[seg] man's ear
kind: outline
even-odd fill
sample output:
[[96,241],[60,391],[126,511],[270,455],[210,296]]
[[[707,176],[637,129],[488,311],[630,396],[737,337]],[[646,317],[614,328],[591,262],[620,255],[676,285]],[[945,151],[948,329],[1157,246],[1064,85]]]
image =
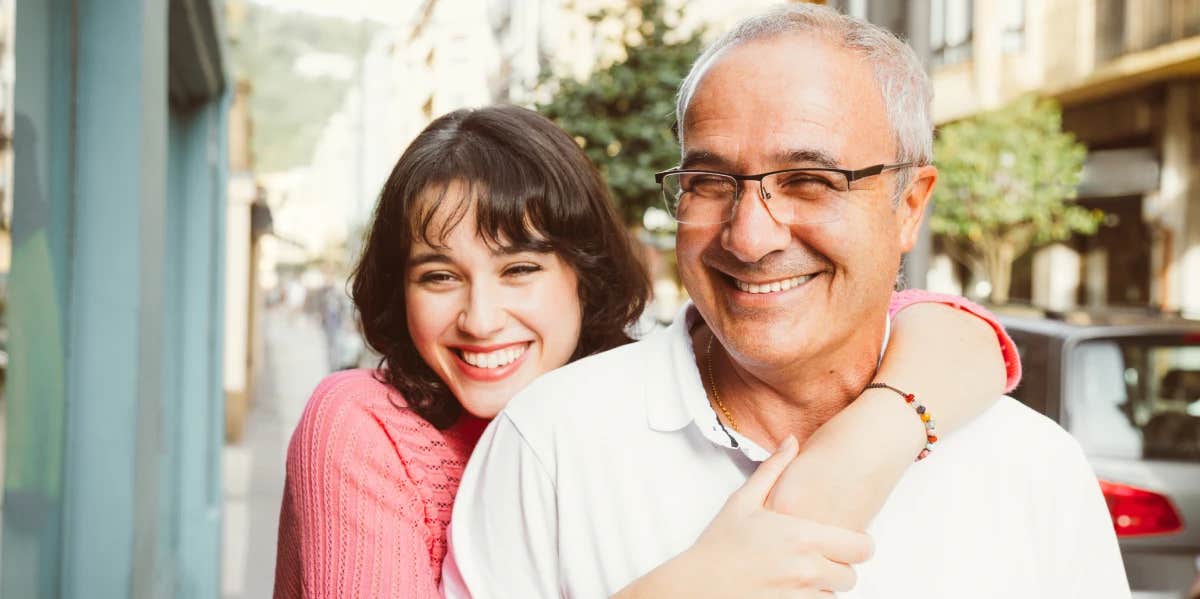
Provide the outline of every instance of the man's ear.
[[898,231],[900,248],[902,252],[908,252],[913,248],[919,236],[926,207],[931,197],[938,176],[937,167],[930,165],[915,168],[914,178],[903,193],[896,208],[899,225]]

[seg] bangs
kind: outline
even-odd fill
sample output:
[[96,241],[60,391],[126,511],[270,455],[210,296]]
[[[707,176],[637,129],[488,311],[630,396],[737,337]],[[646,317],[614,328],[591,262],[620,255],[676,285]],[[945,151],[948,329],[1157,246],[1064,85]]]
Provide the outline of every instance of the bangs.
[[449,156],[435,157],[428,166],[413,171],[427,174],[410,179],[413,193],[404,194],[414,203],[409,208],[410,239],[419,240],[431,247],[444,248],[446,237],[474,210],[474,223],[477,233],[490,248],[495,249],[547,252],[556,251],[564,229],[571,229],[571,210],[557,210],[550,204],[558,204],[545,175],[536,171],[525,161],[513,159],[511,148],[489,147],[485,140],[476,139],[453,148]]

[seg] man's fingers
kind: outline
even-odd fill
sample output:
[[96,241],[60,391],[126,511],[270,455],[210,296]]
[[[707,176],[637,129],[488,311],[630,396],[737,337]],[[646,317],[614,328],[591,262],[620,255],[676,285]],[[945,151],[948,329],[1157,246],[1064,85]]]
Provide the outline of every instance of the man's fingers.
[[730,498],[730,502],[735,502],[754,507],[762,507],[768,495],[778,479],[798,453],[799,445],[794,436],[789,435],[772,456],[762,462],[746,481]]

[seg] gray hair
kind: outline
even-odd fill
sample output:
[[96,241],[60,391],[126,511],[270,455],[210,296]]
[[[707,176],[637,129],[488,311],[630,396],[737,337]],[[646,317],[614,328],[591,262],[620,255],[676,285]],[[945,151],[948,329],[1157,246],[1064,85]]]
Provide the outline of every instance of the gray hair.
[[[824,6],[803,3],[779,6],[765,13],[747,18],[709,45],[695,62],[679,89],[676,106],[677,134],[682,146],[684,133],[684,117],[699,83],[724,51],[745,43],[789,33],[812,33],[826,36],[831,41],[857,53],[874,67],[874,75],[880,89],[897,148],[897,162],[914,162],[921,165],[932,163],[933,128],[931,115],[932,89],[929,79],[913,49],[888,30]],[[907,186],[911,171],[905,169],[897,179],[897,191]]]

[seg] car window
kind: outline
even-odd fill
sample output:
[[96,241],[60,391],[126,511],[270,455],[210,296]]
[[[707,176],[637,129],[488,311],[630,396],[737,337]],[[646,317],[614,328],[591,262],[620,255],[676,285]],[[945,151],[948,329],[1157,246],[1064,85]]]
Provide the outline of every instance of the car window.
[[1046,397],[1048,381],[1048,352],[1045,338],[1031,335],[1015,330],[1010,330],[1010,335],[1017,349],[1022,367],[1022,375],[1020,384],[1009,394],[1015,399],[1042,413],[1046,413]]
[[1071,364],[1067,426],[1089,453],[1118,457],[1192,461],[1200,462],[1200,338],[1178,337],[1132,337],[1086,341],[1074,349]]

